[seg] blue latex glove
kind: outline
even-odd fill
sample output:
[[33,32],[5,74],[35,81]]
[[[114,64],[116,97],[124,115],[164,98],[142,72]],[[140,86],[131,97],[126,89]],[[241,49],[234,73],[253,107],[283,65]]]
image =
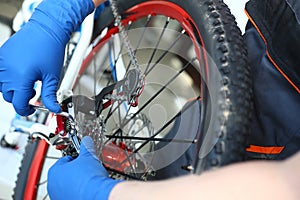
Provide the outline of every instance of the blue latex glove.
[[81,199],[91,200],[95,199],[100,200],[107,200],[112,189],[120,181],[109,178],[107,172],[101,163],[98,159],[95,153],[94,145],[91,137],[87,136],[81,140],[80,152],[79,156],[75,159],[69,156],[64,157],[60,159],[52,166],[48,172],[48,183],[47,187],[50,198],[54,200],[63,200],[70,199],[74,200]]
[[3,94],[3,98],[8,102],[12,103],[17,113],[21,115],[28,115],[33,113],[34,109],[28,105],[29,100],[35,95],[34,86],[35,81],[42,80],[42,100],[45,106],[51,111],[56,113],[61,111],[57,102],[56,93],[63,63],[65,47],[73,31],[79,26],[86,16],[94,10],[94,5],[92,0],[43,0],[35,10],[30,20],[0,48],[0,90]]

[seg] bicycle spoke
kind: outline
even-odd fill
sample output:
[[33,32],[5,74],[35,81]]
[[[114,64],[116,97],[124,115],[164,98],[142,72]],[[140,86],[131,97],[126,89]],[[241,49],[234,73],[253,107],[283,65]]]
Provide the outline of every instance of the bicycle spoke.
[[[107,123],[107,121],[113,114],[120,106],[120,104],[123,102],[118,101],[114,101],[110,107],[109,111],[105,119],[104,120],[105,123]],[[119,104],[116,106],[113,105],[117,102]]]
[[[112,74],[113,80],[116,81],[117,81],[116,66],[117,60],[115,54],[116,53],[115,46],[114,37],[116,36],[112,36],[112,37],[108,44],[109,48],[109,53],[110,51],[109,58],[109,63]],[[119,54],[121,54],[121,50],[120,49]]]
[[120,171],[110,168],[106,168],[108,171],[116,174],[121,175],[126,178],[139,181],[141,181],[143,180],[135,176],[130,175]]
[[[140,37],[136,47],[135,48],[133,53],[136,54],[137,52],[137,50],[140,46],[142,42],[142,38],[143,39],[146,32],[146,28],[147,28],[151,20],[150,20],[152,16],[150,15],[148,15],[146,23],[145,23],[143,31]],[[126,68],[126,72],[128,71],[132,63],[132,61],[130,60]]]
[[[129,156],[128,151],[126,148],[125,151],[124,150],[127,159],[123,159],[126,161],[127,160],[128,161],[133,174],[136,176],[137,174],[135,168],[133,166],[132,162],[130,158],[130,154]],[[119,165],[122,163],[123,163],[122,161]]]
[[60,157],[48,156],[44,157],[47,159],[53,159],[57,160],[61,158]]
[[46,200],[49,195],[48,196],[48,192],[43,198],[43,200]]
[[165,32],[167,27],[168,27],[170,20],[170,19],[171,18],[167,17],[165,24],[162,31],[160,35],[153,51],[150,57],[150,58],[147,63],[148,63],[144,73],[148,71],[148,66],[149,68],[151,61],[152,63],[152,59],[154,58],[154,56],[156,53],[158,46],[160,43],[163,36]]
[[181,139],[165,138],[154,138],[144,137],[130,136],[126,136],[110,135],[106,135],[107,138],[119,139],[132,140],[149,141],[154,141],[165,142],[182,143],[195,143],[198,141],[194,140],[187,140]]
[[148,26],[151,20],[151,17],[153,16],[149,15],[148,16],[146,22],[144,26],[143,31],[135,48],[134,52],[136,53],[137,50],[140,46],[142,42],[142,38],[143,39],[146,32]]
[[179,40],[183,35],[184,35],[185,31],[184,29],[182,32],[181,30],[181,34],[177,36],[177,37],[174,41],[164,52],[156,61],[149,70],[146,69],[144,73],[145,75],[149,74],[152,70],[169,52]]
[[[166,128],[174,121],[180,116],[187,110],[189,110],[187,109],[193,105],[191,104],[187,105],[186,108],[185,106],[183,110],[179,112],[159,129],[156,133],[152,135],[149,139],[151,138],[155,138],[157,136]],[[135,149],[134,153],[138,152],[141,149],[151,140],[147,140],[136,149]],[[200,98],[199,96],[198,98]]]
[[[167,88],[167,86],[171,84],[176,78],[177,77],[183,72],[185,71],[185,69],[197,58],[192,59],[189,63],[188,63],[176,74],[159,90],[146,102],[145,103],[131,118],[132,119],[144,109],[160,94]],[[122,124],[122,128],[127,124],[129,120],[128,120],[124,123],[126,124]]]
[[36,186],[40,186],[46,184],[47,184],[47,180],[46,180],[44,181],[43,181],[37,184],[39,185]]
[[[122,50],[124,46],[124,42],[122,42],[120,48],[118,49],[120,49],[117,56],[115,57],[114,55],[114,62],[112,71],[115,71],[116,70],[116,66],[117,62],[121,56],[122,54]],[[132,23],[129,23],[127,27],[126,26],[126,31],[128,31],[131,27]],[[116,52],[115,48],[113,48],[113,52],[115,53]],[[111,41],[113,44],[114,47],[114,42]],[[115,81],[118,81],[116,78]]]

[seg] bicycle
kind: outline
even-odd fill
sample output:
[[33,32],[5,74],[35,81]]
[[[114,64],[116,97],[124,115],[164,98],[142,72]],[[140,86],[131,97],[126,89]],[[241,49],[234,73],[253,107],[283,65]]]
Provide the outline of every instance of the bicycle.
[[[64,113],[54,115],[37,105],[36,122],[23,132],[29,133],[30,138],[26,148],[14,192],[14,199],[35,199],[39,196],[47,199],[47,192],[44,196],[39,192],[45,192],[42,170],[44,164],[48,159],[53,160],[54,156],[47,156],[47,151],[54,146],[66,155],[77,156],[79,149],[80,138],[85,135],[91,135],[94,139],[98,155],[113,178],[145,180],[155,179],[160,170],[165,169],[175,163],[178,169],[187,173],[197,173],[243,160],[245,140],[248,133],[252,110],[251,72],[247,62],[245,50],[240,32],[227,6],[220,0],[199,0],[183,1],[155,0],[151,1],[139,0],[117,0],[117,8],[121,23],[115,23],[115,18],[109,5],[105,5],[94,21],[93,15],[88,16],[82,24],[79,40],[75,39],[76,45],[71,41],[67,50],[66,63],[67,67],[57,93]],[[192,151],[193,156],[188,159],[188,163],[176,163],[188,151]],[[125,47],[127,38],[131,47]],[[185,133],[188,126],[190,134]],[[175,155],[171,155],[175,148]]]

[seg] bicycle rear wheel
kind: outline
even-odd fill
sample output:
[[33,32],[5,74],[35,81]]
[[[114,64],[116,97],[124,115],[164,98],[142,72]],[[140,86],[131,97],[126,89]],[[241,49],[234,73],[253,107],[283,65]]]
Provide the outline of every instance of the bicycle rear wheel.
[[[112,177],[126,179],[136,179],[140,180],[157,179],[170,176],[160,175],[160,170],[171,168],[175,172],[172,177],[186,173],[200,173],[205,170],[226,165],[243,160],[245,140],[248,133],[252,110],[252,97],[251,74],[246,57],[246,50],[239,30],[227,6],[221,0],[196,0],[184,1],[176,0],[170,1],[118,0],[118,8],[122,16],[122,20],[128,35],[139,64],[145,76],[145,84],[138,98],[138,104],[135,108],[116,95],[107,96],[109,102],[98,119],[92,119],[80,114],[76,117],[82,122],[79,124],[82,135],[90,134],[94,137],[99,156],[104,162]],[[83,94],[90,97],[96,96],[103,88],[122,79],[128,70],[132,69],[129,57],[125,48],[109,7],[100,13],[96,22],[92,45],[82,66],[74,87],[74,94]],[[29,173],[21,168],[20,173]],[[38,163],[32,163],[30,168],[34,167]],[[26,191],[27,185],[23,183]]]
[[[153,177],[160,170],[172,167],[176,175],[184,174],[184,170],[200,173],[205,170],[243,160],[245,139],[249,131],[249,126],[252,110],[251,91],[251,75],[241,34],[227,6],[221,1],[208,0],[204,1],[145,1],[141,0],[127,1],[120,0],[117,5],[122,17],[122,21],[145,80],[143,90],[138,98],[138,107],[130,106],[116,94],[112,94],[108,99],[113,102],[101,113],[100,122],[106,128],[93,135],[99,147],[99,156],[113,175],[125,175],[131,178],[145,179]],[[95,26],[93,47],[85,60],[74,89],[75,94],[82,94],[92,97],[96,96],[106,86],[121,80],[129,70],[134,68],[127,52],[121,35],[112,15],[110,8],[106,8],[99,16]],[[133,124],[141,123],[139,128],[132,128]],[[195,106],[195,101],[200,101],[200,106]],[[106,148],[107,144],[115,146],[112,151],[110,146]],[[113,157],[117,148],[118,156]],[[181,159],[188,154],[189,159]],[[89,123],[83,119],[84,126]],[[192,99],[192,103],[187,103]]]

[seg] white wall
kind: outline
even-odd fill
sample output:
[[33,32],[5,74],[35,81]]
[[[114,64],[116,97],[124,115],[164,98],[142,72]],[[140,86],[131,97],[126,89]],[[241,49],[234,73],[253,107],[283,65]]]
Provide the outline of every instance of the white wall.
[[236,18],[236,20],[242,32],[244,32],[245,26],[247,21],[247,17],[244,12],[245,3],[249,0],[224,0],[224,1],[229,7],[232,13]]

